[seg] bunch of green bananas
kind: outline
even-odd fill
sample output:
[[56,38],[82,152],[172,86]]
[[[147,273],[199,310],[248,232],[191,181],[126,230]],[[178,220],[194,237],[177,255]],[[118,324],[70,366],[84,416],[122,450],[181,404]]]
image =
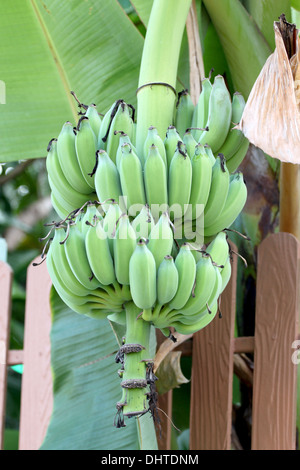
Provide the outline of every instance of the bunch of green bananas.
[[168,328],[172,326],[179,332],[188,334],[196,331],[213,318],[217,312],[218,300],[228,281],[231,273],[230,254],[226,232],[220,232],[208,246],[197,250],[189,243],[184,243],[180,246],[175,242],[173,225],[167,213],[163,213],[156,223],[146,204],[134,219],[124,213],[116,202],[112,200],[102,205],[91,202],[81,209],[70,214],[68,218],[53,226],[54,232],[46,258],[48,269],[57,292],[66,304],[76,312],[95,318],[104,318],[112,313],[122,313],[124,309],[124,302],[132,300],[142,313],[142,318],[169,335]]
[[[204,216],[204,236],[208,242],[220,231],[230,227],[243,208],[246,201],[247,191],[241,172],[230,174],[229,163],[223,153],[214,154],[212,149],[216,147],[212,137],[208,140],[202,136],[209,135],[209,131],[204,131],[197,143],[194,132],[202,132],[192,129],[185,132],[182,139],[176,127],[172,125],[167,129],[164,140],[159,136],[156,128],[151,126],[145,139],[143,153],[138,155],[134,145],[135,131],[134,114],[131,107],[121,100],[117,100],[102,119],[94,106],[90,106],[78,122],[76,129],[69,123],[65,123],[57,139],[52,139],[48,145],[47,167],[53,205],[60,217],[64,218],[73,210],[83,205],[86,201],[96,199],[101,203],[113,198],[129,216],[133,216],[147,203],[150,207],[153,216],[156,222],[163,211],[169,211],[170,220],[181,223],[188,220],[194,221]],[[220,135],[220,121],[215,129],[209,124],[215,138],[223,147],[229,149],[231,141],[246,140],[235,128],[230,131],[224,143]],[[215,101],[220,94],[221,84],[225,85],[224,80],[217,77],[210,94],[215,112],[208,116],[220,115]],[[184,114],[186,110],[180,103],[186,95],[182,95],[177,109],[176,120],[181,128]],[[238,102],[241,110],[241,95],[234,94],[232,106],[235,111]],[[222,109],[228,108],[228,95],[222,91]],[[200,100],[193,113],[193,123],[199,114]],[[200,97],[207,91],[204,85]],[[231,119],[231,101],[230,103],[229,124]],[[222,127],[227,125],[222,117]]]

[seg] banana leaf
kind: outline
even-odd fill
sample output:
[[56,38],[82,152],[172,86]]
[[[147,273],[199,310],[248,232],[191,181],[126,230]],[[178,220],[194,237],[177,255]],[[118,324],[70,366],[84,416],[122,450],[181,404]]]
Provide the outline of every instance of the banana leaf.
[[0,7],[0,79],[5,88],[5,105],[0,100],[0,162],[15,161],[45,157],[47,145],[50,139],[57,136],[64,122],[68,120],[72,122],[77,119],[77,105],[69,91],[74,91],[82,102],[97,104],[99,112],[105,112],[115,99],[121,98],[135,105],[140,62],[143,45],[143,37],[125,13],[117,0],[106,1],[90,0],[71,0],[63,2],[56,0],[49,0],[46,4],[40,0],[2,0]]
[[128,420],[126,427],[118,429],[113,425],[116,412],[116,403],[120,400],[121,394],[120,380],[117,373],[118,365],[115,361],[115,355],[119,347],[118,341],[108,320],[96,320],[76,314],[67,307],[58,296],[53,288],[51,292],[52,323],[51,340],[54,401],[53,412],[45,439],[40,450],[134,450],[139,449],[136,419]]

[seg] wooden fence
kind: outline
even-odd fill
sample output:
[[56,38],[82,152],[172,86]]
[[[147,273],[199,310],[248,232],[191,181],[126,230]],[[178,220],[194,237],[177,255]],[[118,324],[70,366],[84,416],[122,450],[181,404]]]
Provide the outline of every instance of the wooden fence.
[[[281,233],[266,238],[258,248],[258,262],[254,337],[234,337],[237,263],[234,259],[232,278],[222,296],[221,303],[222,318],[214,321],[183,344],[186,354],[192,354],[190,433],[190,450],[231,450],[232,408],[232,398],[234,366],[242,353],[253,353],[254,360],[252,394],[252,423],[251,450],[294,450],[296,445],[297,357],[299,305],[299,263],[300,253],[298,241],[291,234]],[[49,305],[45,301],[52,285],[44,262],[38,270],[28,267],[25,326],[24,351],[9,351],[9,332],[10,328],[12,271],[7,264],[0,262],[0,447],[3,443],[7,366],[23,363],[19,450],[37,450],[43,441],[52,410],[52,383],[50,365],[50,333],[51,325]],[[162,419],[163,427],[159,446],[161,450],[170,449],[172,423],[169,419]],[[159,405],[171,418],[172,414],[172,390],[160,397]]]

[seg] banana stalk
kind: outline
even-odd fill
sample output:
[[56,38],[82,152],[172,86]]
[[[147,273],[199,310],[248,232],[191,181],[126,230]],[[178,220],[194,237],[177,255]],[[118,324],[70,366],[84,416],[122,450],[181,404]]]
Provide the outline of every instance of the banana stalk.
[[156,127],[161,138],[164,138],[167,129],[173,119],[174,109],[176,98],[176,82],[178,63],[181,44],[186,21],[189,10],[192,0],[154,0],[147,30],[141,64],[137,96],[138,109],[137,116],[137,137],[136,144],[137,152],[142,154],[145,140],[147,136],[148,129],[151,125]]

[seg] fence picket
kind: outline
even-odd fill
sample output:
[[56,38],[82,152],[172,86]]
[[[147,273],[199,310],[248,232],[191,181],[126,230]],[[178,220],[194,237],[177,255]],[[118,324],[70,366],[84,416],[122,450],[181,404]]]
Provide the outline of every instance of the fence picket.
[[4,438],[5,420],[6,399],[7,381],[7,366],[10,330],[11,304],[12,269],[7,264],[0,260],[0,294],[1,298],[0,309],[0,449],[3,449]]
[[52,393],[51,359],[50,346],[51,314],[49,300],[50,289],[52,284],[48,273],[46,263],[44,263],[38,268],[30,265],[27,272],[25,324],[24,349],[24,370],[22,384],[19,450],[36,450],[40,448],[48,426],[53,404]]
[[292,360],[292,345],[298,336],[299,296],[299,243],[295,237],[287,233],[272,234],[260,244],[258,251],[258,261],[256,307],[254,360],[252,434],[252,450],[294,450],[296,442],[295,436],[296,428],[296,395],[297,367]]
[[231,279],[221,297],[221,305],[222,319],[215,318],[207,327],[193,335],[193,347],[191,393],[190,429],[190,450],[225,450],[230,448],[231,440],[232,385],[233,373],[233,347],[235,312],[237,261],[234,256],[232,266],[232,274]]

